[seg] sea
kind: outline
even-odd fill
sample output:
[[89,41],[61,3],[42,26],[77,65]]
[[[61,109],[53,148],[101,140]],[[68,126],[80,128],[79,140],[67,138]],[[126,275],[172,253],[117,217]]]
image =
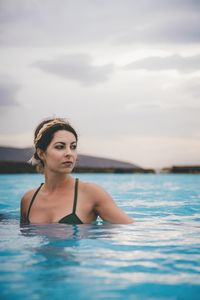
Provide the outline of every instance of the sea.
[[134,224],[122,225],[105,223],[99,218],[95,224],[70,225],[64,224],[30,225],[20,226],[19,217],[20,200],[25,191],[38,186],[44,180],[41,174],[8,174],[0,176],[0,299],[31,300],[43,300],[47,299],[56,300],[64,299],[87,300],[99,299],[154,300],[194,300],[200,299],[200,175],[194,174],[73,174],[74,177],[79,177],[81,181],[93,182],[100,185],[110,193],[115,201],[130,217],[134,218]]

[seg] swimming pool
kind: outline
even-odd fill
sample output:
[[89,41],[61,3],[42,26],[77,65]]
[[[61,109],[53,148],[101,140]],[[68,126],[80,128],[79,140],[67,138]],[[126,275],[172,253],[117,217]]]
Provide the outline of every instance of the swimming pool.
[[100,220],[97,225],[68,225],[64,224],[42,225],[27,225],[20,228],[19,223],[19,202],[24,191],[40,184],[42,177],[36,174],[25,174],[21,175],[0,175],[0,209],[0,295],[1,299],[33,299],[37,300],[50,299],[131,299],[136,300],[151,299],[199,299],[200,291],[200,175],[150,174],[82,174],[76,175],[82,180],[95,182],[101,185],[112,194],[118,205],[135,218],[136,223],[127,225],[119,225],[103,224]]

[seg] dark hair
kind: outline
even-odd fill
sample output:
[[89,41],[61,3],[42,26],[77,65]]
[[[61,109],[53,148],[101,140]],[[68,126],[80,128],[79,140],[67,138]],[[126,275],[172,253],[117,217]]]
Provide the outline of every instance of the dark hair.
[[[78,140],[78,136],[75,130],[70,124],[70,123],[61,118],[52,118],[43,121],[39,124],[35,130],[34,136],[34,140],[36,140],[37,137],[39,132],[45,124],[47,124],[55,120],[58,120],[58,123],[54,124],[52,124],[52,126],[46,128],[37,142],[36,141],[35,147],[36,149],[39,148],[45,152],[48,146],[51,142],[54,136],[55,132],[59,131],[60,130],[65,130],[72,133],[75,137],[77,142]],[[44,163],[43,162],[40,158],[37,153],[37,151],[35,151],[34,156],[34,158],[40,161],[43,167],[44,167]],[[60,124],[59,122],[60,120]]]

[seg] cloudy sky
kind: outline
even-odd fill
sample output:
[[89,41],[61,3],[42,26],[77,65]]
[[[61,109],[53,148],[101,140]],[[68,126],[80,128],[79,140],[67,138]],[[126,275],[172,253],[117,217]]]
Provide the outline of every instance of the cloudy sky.
[[67,118],[79,132],[79,153],[130,161],[143,167],[159,168],[172,165],[200,164],[200,0],[194,0],[72,0],[0,0],[0,130],[0,145],[23,147],[32,145],[33,132],[38,123],[45,118],[54,116]]

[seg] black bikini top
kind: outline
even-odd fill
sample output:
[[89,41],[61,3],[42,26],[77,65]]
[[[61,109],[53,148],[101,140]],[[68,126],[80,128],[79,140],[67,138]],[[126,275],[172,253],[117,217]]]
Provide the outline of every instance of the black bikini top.
[[[65,216],[58,221],[58,223],[75,224],[83,224],[83,223],[76,214],[76,209],[78,194],[78,178],[75,179],[74,197],[73,205],[73,209],[71,214]],[[37,195],[43,184],[43,182],[39,187],[34,194],[32,198],[28,209],[27,218],[27,222],[30,223],[29,218],[30,210]]]

